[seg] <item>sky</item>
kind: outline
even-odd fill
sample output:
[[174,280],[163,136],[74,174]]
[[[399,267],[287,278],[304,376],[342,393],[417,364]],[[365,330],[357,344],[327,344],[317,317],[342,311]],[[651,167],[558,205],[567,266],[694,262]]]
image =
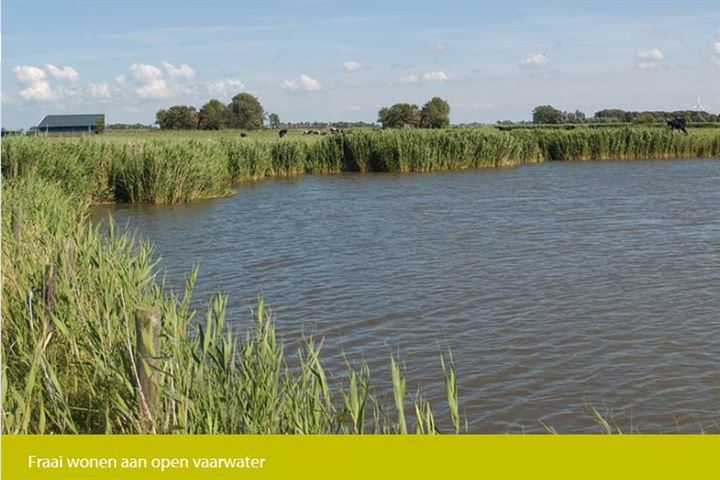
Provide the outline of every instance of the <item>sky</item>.
[[237,92],[256,94],[266,111],[277,113],[282,121],[375,121],[380,107],[400,102],[422,104],[436,95],[449,101],[451,123],[492,122],[499,120],[528,120],[535,105],[550,104],[563,110],[591,113],[604,108],[635,110],[677,110],[693,108],[699,96],[706,110],[720,113],[720,0],[705,1],[412,1],[178,1],[127,0],[119,1],[2,0],[1,114],[3,127],[12,129],[33,127],[48,113],[105,113],[107,123],[154,123],[156,111],[179,103],[200,107],[213,97],[227,103]]

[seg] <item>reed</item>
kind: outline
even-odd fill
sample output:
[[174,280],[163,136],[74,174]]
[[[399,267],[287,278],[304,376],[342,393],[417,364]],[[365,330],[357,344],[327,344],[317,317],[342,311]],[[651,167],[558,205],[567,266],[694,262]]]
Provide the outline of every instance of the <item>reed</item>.
[[[2,372],[2,428],[4,433],[319,433],[407,432],[404,414],[402,423],[389,419],[379,399],[371,393],[370,374],[367,365],[333,378],[324,369],[320,357],[322,343],[309,337],[297,353],[299,368],[290,370],[283,347],[277,340],[271,314],[260,298],[245,331],[229,327],[226,317],[227,297],[218,294],[211,299],[204,314],[189,307],[198,270],[191,272],[181,295],[167,291],[158,279],[151,248],[109,223],[106,231],[88,221],[87,200],[81,192],[68,191],[58,184],[36,177],[9,179],[4,186],[2,208],[3,232],[9,232],[15,211],[25,212],[16,227],[19,236],[4,234],[2,240],[3,303]],[[349,379],[347,388],[329,378]],[[430,407],[423,403],[425,419]],[[156,325],[147,329],[141,326],[149,322]],[[153,333],[160,318],[159,333]]]
[[689,135],[654,127],[626,127],[599,129],[581,128],[569,130],[535,128],[507,131],[479,128],[459,128],[440,130],[404,130],[378,131],[362,130],[307,139],[295,136],[282,139],[264,135],[255,139],[219,134],[214,136],[188,133],[182,135],[156,134],[136,137],[115,135],[97,138],[78,138],[10,137],[2,141],[3,171],[4,178],[35,176],[59,182],[93,202],[176,203],[227,195],[238,183],[271,177],[347,172],[418,172],[507,167],[547,161],[579,161],[621,159],[707,158],[720,156],[720,129],[691,129]]

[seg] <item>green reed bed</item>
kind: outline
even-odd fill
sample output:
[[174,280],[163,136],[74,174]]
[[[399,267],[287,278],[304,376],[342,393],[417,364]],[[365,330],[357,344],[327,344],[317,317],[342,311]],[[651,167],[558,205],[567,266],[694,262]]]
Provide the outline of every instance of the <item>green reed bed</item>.
[[[191,273],[181,296],[167,291],[157,279],[150,247],[115,229],[111,222],[106,232],[88,222],[86,198],[57,184],[37,177],[6,180],[3,190],[2,285],[2,433],[390,433],[405,432],[408,422],[420,433],[438,432],[430,404],[420,396],[404,393],[404,373],[394,358],[395,401],[423,413],[417,418],[395,414],[373,394],[368,367],[351,368],[337,378],[325,372],[320,360],[320,343],[307,339],[298,352],[299,369],[289,370],[284,349],[276,340],[272,319],[261,299],[251,315],[248,331],[232,330],[226,320],[226,297],[216,295],[203,313],[189,307],[196,272]],[[152,309],[161,317],[159,347],[148,364],[138,363],[136,317]],[[141,370],[151,364],[157,390],[152,399],[140,380]],[[437,367],[457,392],[452,362]],[[457,396],[449,396],[453,426],[457,412]]]
[[344,172],[418,172],[505,167],[548,161],[629,159],[703,158],[720,156],[720,129],[691,129],[689,135],[660,128],[624,127],[608,129],[581,128],[573,130],[527,129],[504,132],[491,129],[399,130],[378,131],[362,130],[311,138],[297,137],[280,139],[271,137],[243,138],[225,133],[216,135],[165,135],[161,133],[140,137],[113,135],[90,138],[7,138],[2,141],[3,173],[7,177],[34,175],[59,182],[93,202],[176,203],[226,195],[238,183],[270,177]]

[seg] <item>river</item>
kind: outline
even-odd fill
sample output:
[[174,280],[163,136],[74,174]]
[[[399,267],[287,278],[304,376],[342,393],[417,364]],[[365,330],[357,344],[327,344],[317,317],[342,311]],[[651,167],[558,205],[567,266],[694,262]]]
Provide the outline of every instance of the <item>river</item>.
[[367,362],[379,392],[388,386],[390,354],[399,352],[407,372],[409,395],[422,385],[439,418],[448,418],[438,354],[450,346],[457,368],[461,407],[471,433],[543,432],[542,422],[566,433],[600,431],[585,406],[592,405],[624,432],[719,432],[720,418],[720,160],[667,160],[622,162],[548,163],[518,168],[422,174],[352,174],[276,179],[241,186],[233,197],[177,206],[106,206],[93,209],[96,220],[111,215],[154,245],[170,286],[178,289],[196,261],[201,268],[195,297],[199,304],[218,289],[229,294],[229,319],[246,329],[250,310],[260,293],[273,310],[279,332],[291,355],[304,333],[326,337],[322,354],[327,369],[342,375],[345,355],[352,361]]

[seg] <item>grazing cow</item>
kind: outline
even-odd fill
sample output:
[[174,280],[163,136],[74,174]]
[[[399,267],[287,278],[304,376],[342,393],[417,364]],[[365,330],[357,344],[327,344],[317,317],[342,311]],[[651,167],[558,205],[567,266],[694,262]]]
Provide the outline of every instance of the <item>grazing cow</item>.
[[303,131],[302,135],[309,135],[313,132],[310,130],[307,130]]
[[283,129],[279,131],[279,137],[282,138],[288,133],[288,131],[287,129]]
[[243,138],[247,137],[247,134],[243,132],[244,133],[240,133],[240,137]]
[[688,134],[686,127],[687,127],[687,123],[685,119],[681,118],[675,118],[667,122],[667,127],[672,131],[676,130],[680,130],[684,132],[686,134]]

